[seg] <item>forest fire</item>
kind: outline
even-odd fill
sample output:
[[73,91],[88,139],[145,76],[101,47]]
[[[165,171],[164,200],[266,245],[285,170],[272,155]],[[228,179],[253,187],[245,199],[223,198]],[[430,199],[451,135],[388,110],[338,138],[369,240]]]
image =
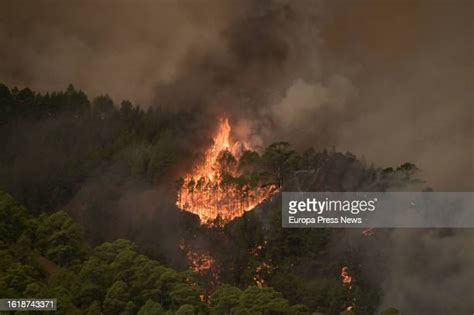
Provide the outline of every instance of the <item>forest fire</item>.
[[[177,202],[177,206],[181,209],[198,215],[202,224],[223,224],[242,215],[256,206],[274,193],[277,189],[276,185],[262,185],[252,182],[243,176],[239,166],[241,156],[251,148],[246,142],[236,141],[230,141],[231,127],[227,118],[219,120],[218,130],[213,138],[213,144],[205,153],[204,159],[194,167],[192,171],[180,179]],[[220,223],[215,223],[217,219]]]
[[[215,259],[208,250],[193,248],[185,240],[181,240],[179,244],[179,248],[185,256],[188,262],[190,269],[202,276],[207,278],[211,287],[217,287],[220,283],[220,270],[217,263]],[[201,301],[205,301],[207,297],[204,295],[200,296]]]
[[[349,267],[345,266],[341,269],[342,284],[351,292],[353,287],[353,278],[350,274],[349,269]],[[343,308],[347,311],[353,311],[355,306],[355,301],[356,303],[355,297],[352,297],[351,301]]]
[[213,257],[206,253],[202,253],[193,251],[188,251],[186,256],[190,264],[192,269],[196,272],[200,273],[211,269],[214,263],[214,261]]
[[344,286],[347,286],[350,290],[352,287],[352,277],[349,273],[349,269],[347,266],[343,266],[341,272],[342,282]]
[[[261,288],[265,286],[267,276],[272,273],[276,268],[272,264],[272,259],[265,260],[260,261],[255,269],[253,279],[254,282],[257,287]],[[266,249],[267,242],[266,239],[263,243],[250,250],[250,255],[257,257],[262,256],[262,252]]]

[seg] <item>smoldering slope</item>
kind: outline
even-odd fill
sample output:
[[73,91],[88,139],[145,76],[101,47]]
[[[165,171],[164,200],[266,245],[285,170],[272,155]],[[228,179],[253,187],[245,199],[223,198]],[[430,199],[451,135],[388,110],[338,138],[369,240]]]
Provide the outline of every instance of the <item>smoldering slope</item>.
[[[212,114],[230,113],[240,137],[246,137],[256,146],[275,140],[288,140],[298,147],[334,145],[343,150],[347,149],[380,165],[395,165],[405,161],[417,163],[428,186],[447,191],[473,191],[472,93],[467,86],[473,77],[471,56],[472,11],[467,1],[450,5],[445,2],[376,3],[371,0],[309,7],[307,2],[290,3],[286,6],[267,6],[258,13],[233,22],[222,36],[222,50],[187,55],[175,82],[157,87],[156,100],[174,108],[186,109],[197,108]],[[380,309],[393,305],[408,313],[462,313],[471,311],[473,307],[469,297],[473,258],[466,250],[474,239],[474,234],[468,230],[383,230],[384,238],[362,243],[360,247],[369,267],[372,259],[383,257],[383,268],[377,265],[362,277],[370,277],[384,288]],[[337,239],[335,248],[348,243]],[[184,99],[172,98],[181,94]]]
[[468,279],[472,279],[474,275],[472,268],[474,261],[474,256],[469,249],[474,238],[474,231],[470,229],[375,229],[373,235],[364,236],[359,229],[348,229],[332,240],[333,255],[337,257],[340,253],[349,251],[357,256],[362,263],[357,268],[358,272],[353,274],[355,281],[362,280],[382,289],[382,298],[378,307],[377,314],[389,307],[395,307],[403,313],[414,314],[467,314],[473,309],[474,303],[471,298],[472,292],[472,285]]
[[[339,2],[303,1],[208,1],[130,2],[86,1],[64,4],[58,1],[5,1],[0,16],[0,56],[4,62],[0,66],[0,81],[45,91],[62,88],[70,82],[93,94],[108,92],[117,99],[128,98],[148,106],[161,106],[172,110],[198,112],[196,128],[209,129],[218,115],[228,115],[232,121],[235,136],[248,139],[256,148],[275,140],[288,140],[298,148],[335,146],[339,149],[351,151],[378,165],[396,165],[409,160],[417,164],[429,186],[446,191],[473,191],[473,161],[472,105],[473,97],[468,85],[474,79],[472,60],[472,1],[442,1],[382,2],[368,1]],[[427,298],[431,298],[430,310],[468,309],[469,300],[461,292],[469,292],[469,281],[472,277],[472,256],[467,249],[474,236],[466,231],[452,231],[447,236],[431,231],[400,231],[390,233],[388,270],[384,274],[384,303],[392,303],[406,311],[423,310]],[[160,197],[144,189],[138,192],[125,187],[126,206],[160,201]],[[409,265],[423,259],[431,267],[412,269]],[[439,282],[430,281],[437,273]],[[447,294],[440,298],[438,288]]]

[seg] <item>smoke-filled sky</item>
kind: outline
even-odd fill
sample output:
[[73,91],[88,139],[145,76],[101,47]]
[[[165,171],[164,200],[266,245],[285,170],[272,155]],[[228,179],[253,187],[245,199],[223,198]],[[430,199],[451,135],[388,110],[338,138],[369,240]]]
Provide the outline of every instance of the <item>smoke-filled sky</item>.
[[211,0],[189,1],[6,1],[1,2],[0,19],[0,81],[8,85],[27,86],[40,91],[64,89],[70,82],[92,95],[107,93],[117,101],[126,98],[145,107],[156,106],[199,112],[206,122],[215,115],[229,115],[237,137],[247,137],[256,147],[277,140],[288,140],[299,148],[330,146],[351,151],[378,166],[390,166],[409,161],[418,165],[427,184],[439,190],[473,190],[473,62],[473,2],[467,0],[359,1],[227,1]]
[[[61,90],[71,83],[93,96],[108,93],[117,101],[128,99],[144,107],[162,106],[172,110],[192,111],[202,122],[195,125],[204,128],[212,127],[216,115],[228,115],[234,127],[234,136],[248,139],[256,147],[275,141],[287,140],[299,148],[333,146],[340,150],[353,152],[378,166],[394,166],[408,161],[416,163],[428,185],[438,190],[452,191],[473,190],[473,145],[473,37],[474,8],[472,0],[356,0],[352,1],[270,0],[180,0],[114,0],[1,0],[0,5],[0,83],[42,91]],[[442,239],[434,232],[397,230],[389,234],[390,239],[376,247],[389,250],[383,304],[417,310],[431,303],[443,310],[463,309],[470,306],[457,302],[469,300],[474,257],[469,249],[473,238],[469,231],[458,231]],[[127,187],[118,208],[128,209],[130,204],[147,209],[158,203],[158,191]],[[88,188],[104,194],[105,184],[98,180],[75,197],[79,200],[87,199]],[[426,260],[427,267],[412,268],[412,263]]]

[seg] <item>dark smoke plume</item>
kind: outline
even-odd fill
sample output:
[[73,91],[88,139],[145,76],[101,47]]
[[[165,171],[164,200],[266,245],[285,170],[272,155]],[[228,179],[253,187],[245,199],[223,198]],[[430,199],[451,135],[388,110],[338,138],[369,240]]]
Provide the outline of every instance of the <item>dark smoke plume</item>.
[[[436,190],[455,191],[473,191],[473,63],[473,12],[472,1],[314,1],[113,1],[20,1],[3,1],[0,13],[0,81],[10,85],[27,86],[43,91],[62,89],[70,82],[92,94],[108,92],[117,99],[128,98],[145,106],[159,106],[175,111],[187,111],[194,114],[189,129],[200,137],[198,144],[214,128],[216,116],[229,115],[234,127],[234,136],[247,139],[257,148],[276,140],[288,140],[297,147],[331,147],[351,151],[378,165],[398,165],[406,161],[414,162],[423,173],[422,177]],[[384,303],[392,303],[404,310],[421,310],[430,297],[432,310],[463,310],[472,274],[473,255],[466,250],[472,242],[472,233],[454,231],[444,238],[431,232],[417,233],[396,230],[390,236],[390,247]],[[159,203],[161,196],[125,187],[125,195],[117,199],[118,208],[124,209],[130,204]],[[410,263],[420,258],[426,259],[426,266],[411,270]],[[440,296],[440,292],[459,294],[459,299]],[[74,202],[81,204],[80,194]],[[87,185],[81,193],[87,195]]]
[[379,165],[394,165],[409,160],[417,164],[433,187],[440,190],[472,190],[473,160],[472,105],[473,95],[468,83],[474,80],[472,58],[472,1],[449,3],[445,1],[377,2],[368,0],[331,2],[319,1],[145,1],[79,1],[66,4],[61,1],[20,1],[4,1],[0,15],[0,80],[9,85],[29,86],[40,91],[59,90],[72,83],[93,94],[107,92],[117,99],[127,98],[147,106],[153,104],[177,110],[193,110],[201,113],[204,124],[214,124],[210,120],[219,113],[231,116],[238,137],[247,137],[257,146],[276,140],[291,140],[297,146],[332,146],[361,155]]

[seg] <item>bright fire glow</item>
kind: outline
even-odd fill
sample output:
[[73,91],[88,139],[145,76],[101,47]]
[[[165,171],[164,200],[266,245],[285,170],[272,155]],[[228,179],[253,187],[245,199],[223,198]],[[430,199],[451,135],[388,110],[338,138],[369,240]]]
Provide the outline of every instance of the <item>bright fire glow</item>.
[[190,268],[194,271],[201,274],[206,273],[211,273],[214,283],[218,283],[219,279],[219,271],[216,265],[215,260],[208,251],[200,250],[197,249],[193,250],[183,239],[179,244],[179,249],[184,252],[188,261]]
[[342,281],[343,285],[348,286],[351,290],[352,286],[352,277],[349,273],[349,269],[347,266],[343,266],[345,267],[342,267],[341,272]]
[[[353,286],[353,278],[350,274],[349,269],[347,266],[343,266],[341,270],[342,284],[346,287],[347,287],[349,291],[351,291]],[[348,305],[346,304],[345,310],[348,311],[352,311],[354,310],[355,302],[356,302],[355,298],[352,298],[352,300]]]
[[177,204],[179,208],[199,216],[201,223],[208,224],[219,218],[224,223],[242,215],[256,206],[276,191],[277,187],[273,185],[251,187],[247,184],[240,184],[226,180],[229,176],[236,178],[241,175],[238,169],[238,161],[244,151],[251,149],[247,143],[238,141],[232,142],[230,138],[231,128],[228,119],[220,119],[217,132],[213,138],[213,144],[205,153],[203,161],[197,164],[190,173],[186,174],[178,193]]

